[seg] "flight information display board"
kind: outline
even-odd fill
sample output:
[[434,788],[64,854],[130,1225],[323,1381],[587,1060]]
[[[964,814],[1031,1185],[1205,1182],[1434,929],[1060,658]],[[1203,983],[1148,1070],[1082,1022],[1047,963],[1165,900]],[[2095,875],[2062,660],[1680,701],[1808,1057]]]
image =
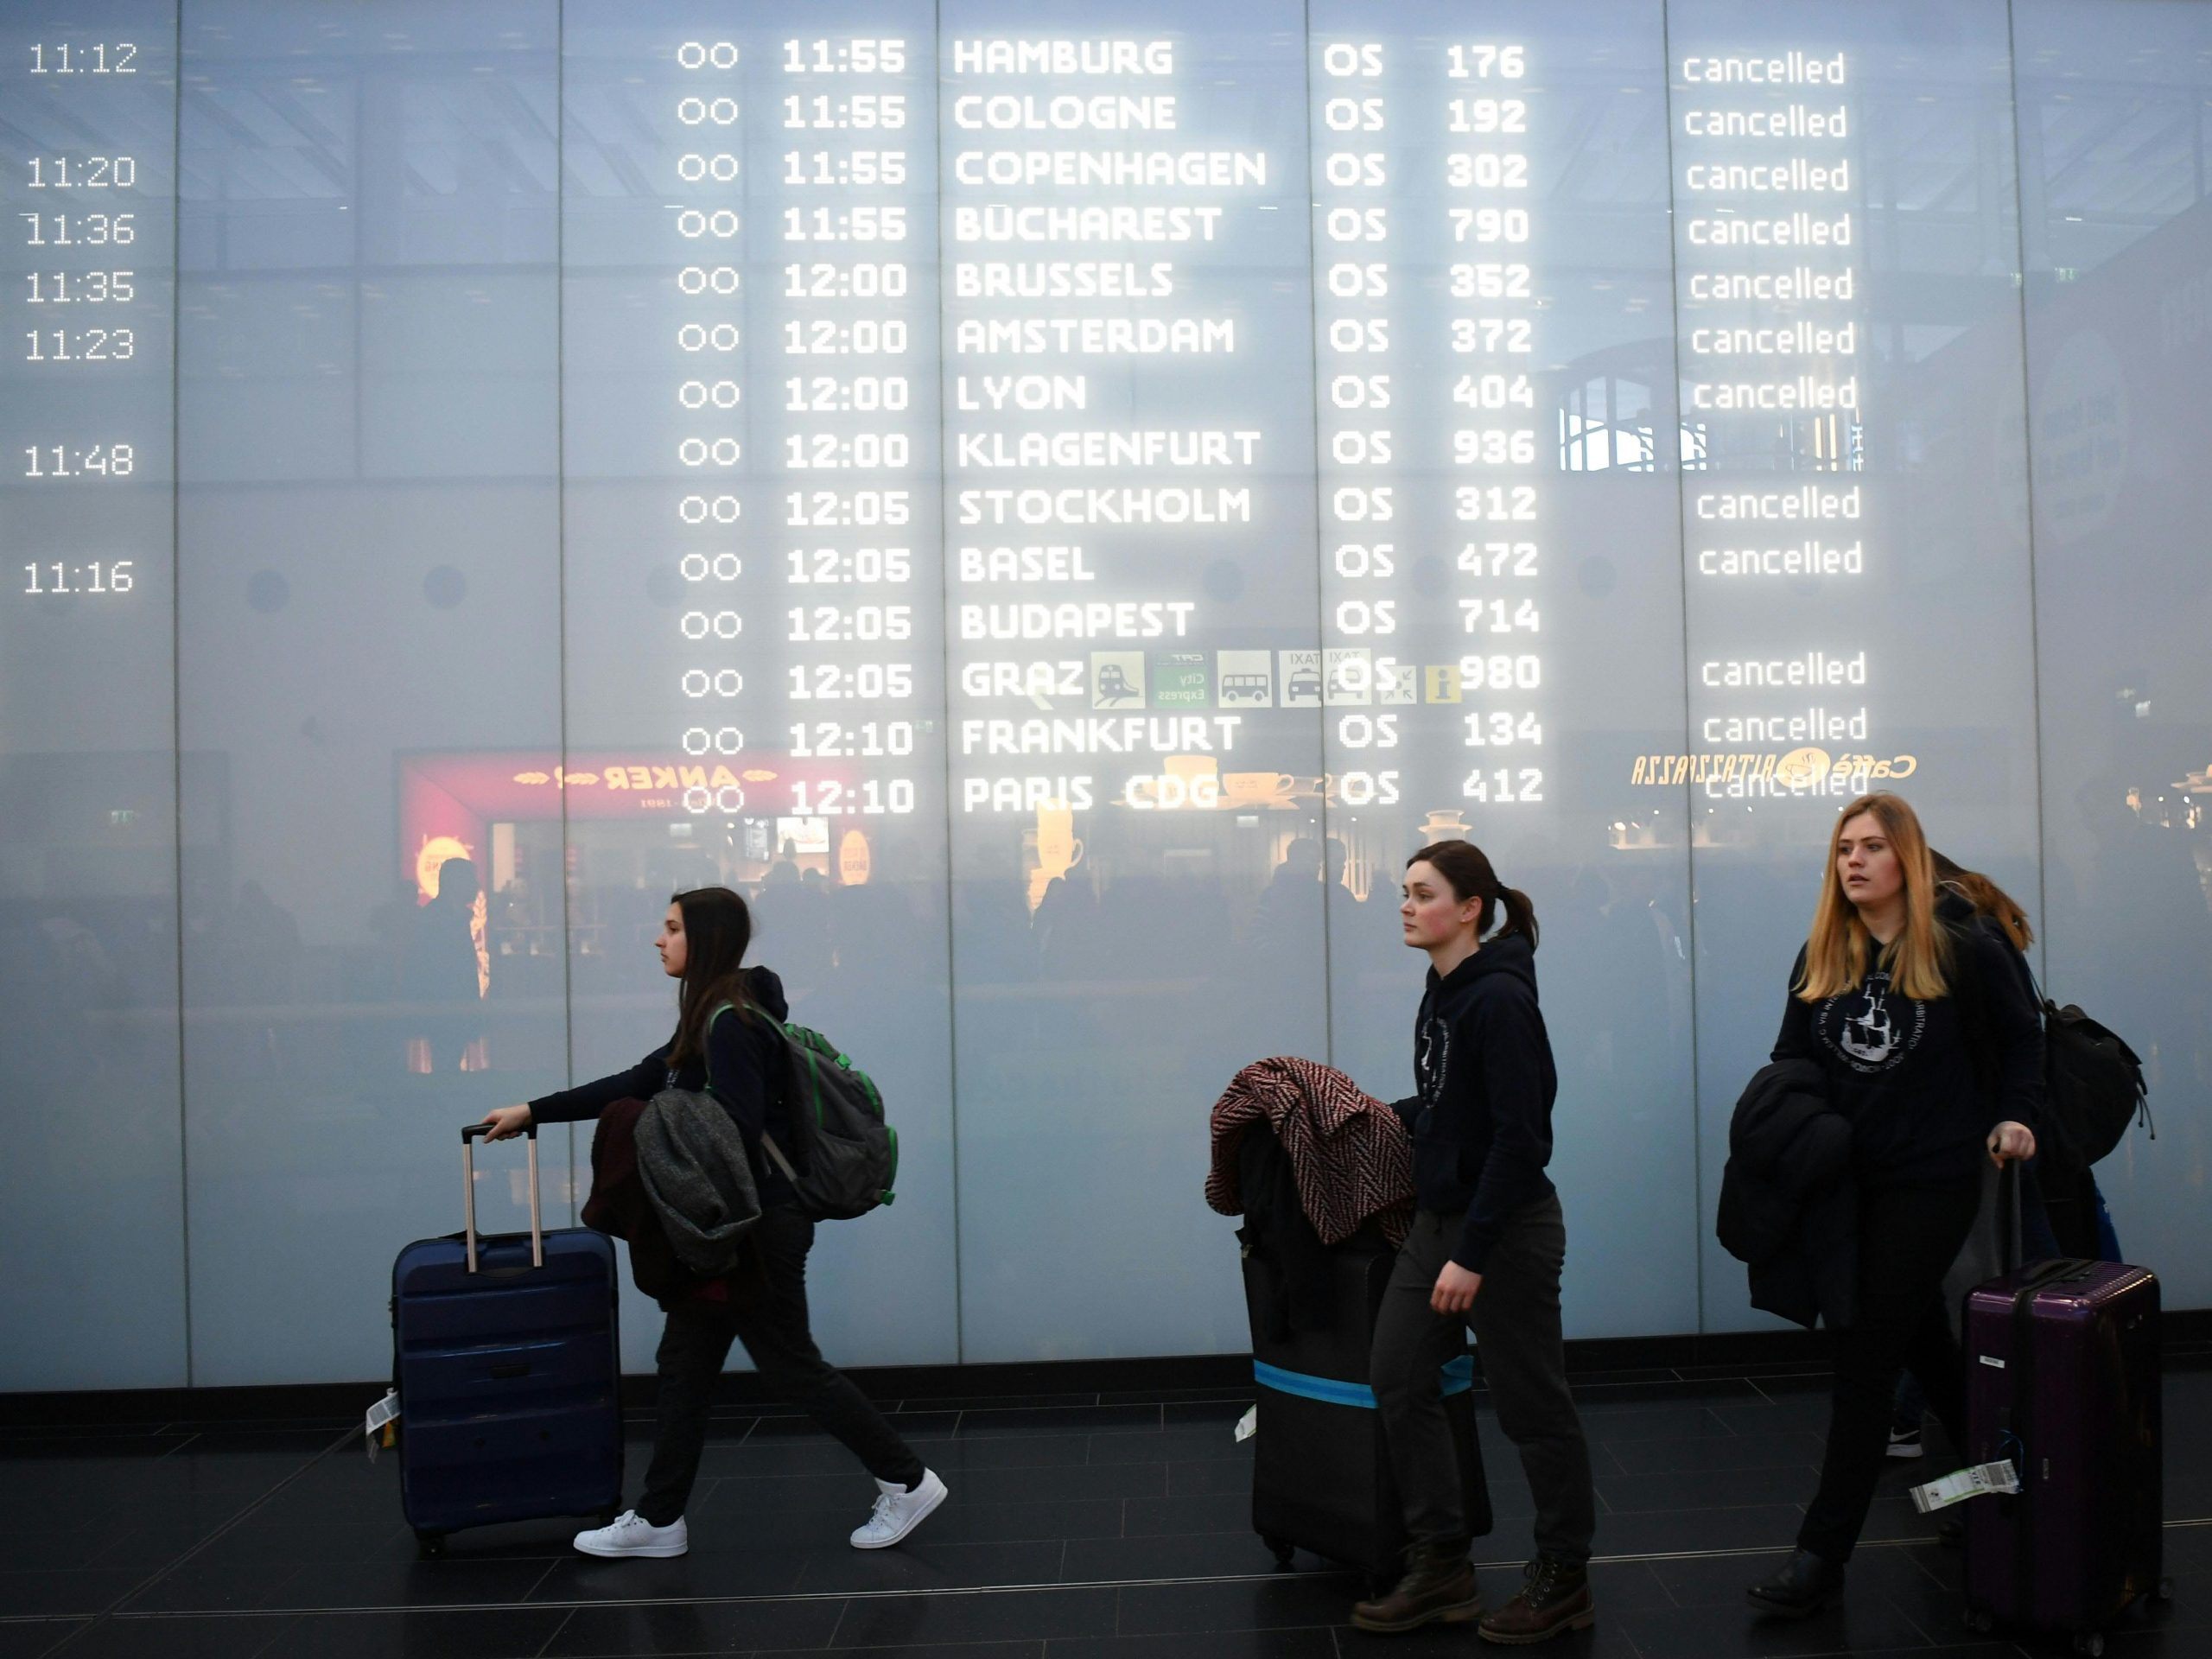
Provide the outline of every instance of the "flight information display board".
[[[1586,1334],[1697,1325],[1703,1205],[1746,1062],[1765,1053],[1834,808],[1867,787],[1901,787],[1948,850],[2028,887],[2040,837],[2019,163],[2064,174],[2069,150],[2017,108],[2008,9],[1911,0],[1239,0],[483,1],[461,9],[393,0],[0,0],[0,894],[54,952],[56,913],[94,917],[144,984],[86,1004],[283,1006],[301,985],[353,1009],[366,1059],[472,1110],[665,1035],[649,941],[669,891],[726,881],[758,902],[758,946],[809,1023],[848,1033],[899,1107],[907,1160],[876,1304],[848,1310],[876,1360],[1179,1351],[1243,1341],[1232,1286],[1204,1305],[1164,1292],[1219,1232],[1188,1174],[1206,1103],[1259,1055],[1324,1055],[1379,1096],[1404,1092],[1421,969],[1391,912],[1408,853],[1463,835],[1537,902],[1560,1083],[1560,1185],[1620,1197],[1576,1212]],[[254,1017],[147,1030],[143,1099],[257,1100],[251,1112],[185,1114],[206,1209],[291,1108]],[[2088,345],[2061,367],[2063,454],[2039,508],[2093,516],[2126,418]],[[226,1258],[196,1230],[195,1319],[251,1323],[264,1243]],[[1054,1279],[1070,1260],[1114,1262],[1077,1311]],[[0,1037],[43,1053],[48,1022],[28,1004]],[[111,920],[121,890],[175,930]]]
[[[1453,829],[1586,807],[1632,817],[1636,790],[1687,785],[1714,799],[1837,795],[1918,771],[1885,712],[1910,670],[1853,630],[1899,592],[1880,403],[1868,79],[1896,73],[1878,35],[1854,41],[1843,12],[1790,19],[1731,5],[1046,7],[973,0],[806,7],[771,19],[679,1],[579,0],[563,22],[563,474],[569,568],[655,574],[651,638],[620,602],[577,625],[646,649],[657,666],[597,685],[581,717],[670,764],[622,778],[674,817],[776,822],[780,840],[818,845],[849,826],[920,849],[950,820],[1018,821],[1051,840],[1056,815],[1341,809]],[[174,99],[129,28],[24,39],[31,108],[160,92],[133,143],[19,137],[7,159],[16,227],[12,631],[28,613],[158,608],[167,531],[170,216],[160,121]]]

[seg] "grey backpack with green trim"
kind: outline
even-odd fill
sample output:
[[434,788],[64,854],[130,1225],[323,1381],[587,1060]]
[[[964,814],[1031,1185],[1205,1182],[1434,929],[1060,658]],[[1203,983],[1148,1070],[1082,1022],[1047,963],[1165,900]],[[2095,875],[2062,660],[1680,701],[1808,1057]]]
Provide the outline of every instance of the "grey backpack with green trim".
[[786,1055],[785,1098],[794,1144],[789,1159],[772,1137],[763,1135],[762,1148],[797,1194],[797,1207],[811,1220],[855,1218],[893,1200],[898,1160],[897,1132],[887,1123],[880,1093],[870,1077],[820,1033],[793,1024],[781,1025]]

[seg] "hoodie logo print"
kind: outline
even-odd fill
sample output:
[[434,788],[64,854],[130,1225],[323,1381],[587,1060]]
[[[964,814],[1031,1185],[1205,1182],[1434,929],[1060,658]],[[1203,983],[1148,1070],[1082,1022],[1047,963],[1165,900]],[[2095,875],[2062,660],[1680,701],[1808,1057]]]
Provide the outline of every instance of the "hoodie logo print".
[[1439,1098],[1448,1064],[1451,1035],[1450,1023],[1440,1018],[1433,1018],[1423,1023],[1416,1060],[1416,1071],[1425,1106],[1433,1107]]
[[1888,973],[1878,970],[1869,975],[1853,1006],[1844,1008],[1845,998],[1831,998],[1824,1006],[1821,1029],[1822,1037],[1856,1069],[1866,1073],[1885,1071],[1900,1063],[1916,1046],[1925,1025],[1925,1007],[1906,999],[1904,1014],[1907,1024],[1902,1029],[1888,1002],[1891,982]]

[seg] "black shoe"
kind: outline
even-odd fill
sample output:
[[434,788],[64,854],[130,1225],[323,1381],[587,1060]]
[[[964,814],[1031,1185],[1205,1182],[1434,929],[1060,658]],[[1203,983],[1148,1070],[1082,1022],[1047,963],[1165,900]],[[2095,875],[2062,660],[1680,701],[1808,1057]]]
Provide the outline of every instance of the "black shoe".
[[1818,1613],[1841,1599],[1845,1576],[1843,1566],[1830,1561],[1797,1548],[1776,1576],[1750,1586],[1746,1593],[1761,1611],[1794,1618],[1804,1618]]

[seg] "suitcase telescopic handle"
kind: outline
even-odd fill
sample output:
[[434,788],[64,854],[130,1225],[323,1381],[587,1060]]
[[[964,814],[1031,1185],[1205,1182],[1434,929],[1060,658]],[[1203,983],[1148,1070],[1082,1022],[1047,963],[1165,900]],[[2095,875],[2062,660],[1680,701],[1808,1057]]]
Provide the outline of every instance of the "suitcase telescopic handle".
[[[477,1137],[489,1135],[492,1125],[480,1122],[466,1125],[461,1131],[464,1167],[464,1211],[467,1271],[473,1274],[479,1270],[474,1191],[474,1146]],[[538,1183],[537,1127],[534,1122],[524,1130],[528,1139],[528,1185],[532,1268],[543,1268],[543,1255]]]

